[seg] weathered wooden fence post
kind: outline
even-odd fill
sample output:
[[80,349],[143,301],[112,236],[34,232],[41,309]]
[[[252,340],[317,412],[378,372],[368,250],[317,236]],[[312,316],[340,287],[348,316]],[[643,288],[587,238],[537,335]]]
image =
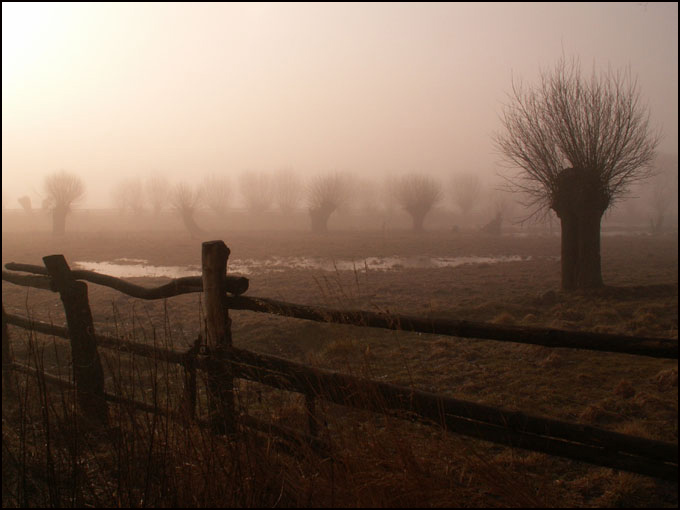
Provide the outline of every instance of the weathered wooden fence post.
[[9,346],[9,335],[5,312],[3,303],[2,308],[2,386],[3,392],[9,397],[14,397],[14,393],[10,373],[11,375],[11,367],[12,361]]
[[86,416],[102,424],[108,423],[108,412],[104,394],[104,377],[96,342],[92,315],[88,299],[87,285],[83,282],[72,279],[70,269],[63,255],[53,255],[43,257],[43,261],[52,280],[53,290],[59,292],[64,307],[71,344],[74,378],[77,391],[78,405]]
[[233,371],[226,361],[232,346],[231,325],[227,307],[226,273],[227,263],[230,251],[222,240],[203,242],[202,247],[202,277],[206,318],[206,343],[210,358],[216,362],[211,364],[208,375],[208,392],[210,419],[214,430],[218,433],[235,433],[235,412],[233,384]]

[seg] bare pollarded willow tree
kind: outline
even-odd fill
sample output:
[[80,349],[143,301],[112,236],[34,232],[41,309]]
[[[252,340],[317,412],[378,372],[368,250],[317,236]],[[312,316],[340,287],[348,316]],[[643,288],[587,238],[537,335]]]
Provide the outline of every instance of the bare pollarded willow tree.
[[212,212],[219,217],[224,217],[228,207],[232,189],[230,180],[227,176],[211,174],[212,175],[205,176],[202,182],[201,189],[202,197],[205,203]]
[[133,214],[138,215],[142,213],[144,209],[145,198],[144,193],[144,186],[141,178],[136,177],[121,181],[112,189],[111,196],[113,202],[119,210],[121,214],[125,212],[128,208]]
[[667,217],[671,209],[675,208],[675,212],[677,217],[678,193],[678,159],[677,154],[659,154],[654,164],[655,174],[653,181],[651,183],[651,196],[649,202],[651,210],[650,222],[651,232],[657,234],[663,232]]
[[301,179],[295,171],[291,168],[283,168],[274,173],[273,184],[273,201],[283,215],[289,215],[298,208],[303,195],[303,188]]
[[166,207],[170,197],[170,184],[168,178],[161,174],[151,174],[145,182],[145,186],[146,196],[151,206],[155,216],[158,216],[165,206]]
[[52,211],[53,225],[53,234],[62,236],[65,232],[65,227],[66,217],[71,210],[71,206],[83,197],[85,192],[85,187],[80,177],[64,170],[60,170],[45,177],[44,185],[45,199],[43,203],[44,207]]
[[451,180],[451,195],[454,203],[461,211],[464,216],[468,215],[479,201],[482,189],[482,185],[479,175],[473,172],[456,173]]
[[26,196],[22,196],[17,199],[18,203],[20,204],[25,213],[29,215],[33,215],[33,210],[31,201],[30,197],[25,195]]
[[170,203],[180,214],[184,224],[192,238],[198,238],[204,231],[199,227],[195,221],[194,216],[197,206],[201,198],[200,188],[194,188],[186,182],[180,182],[173,187],[170,196]]
[[314,233],[324,233],[328,231],[328,222],[332,213],[347,203],[351,196],[352,186],[350,176],[337,172],[325,175],[319,175],[313,178],[308,185],[307,190],[307,197],[311,222],[311,228]]
[[505,132],[496,135],[494,143],[510,164],[521,169],[515,175],[507,176],[512,189],[528,197],[527,205],[534,207],[535,212],[546,212],[552,208],[560,219],[562,234],[561,242],[562,288],[566,290],[602,286],[600,247],[600,225],[603,214],[611,205],[624,196],[632,183],[647,178],[660,134],[650,131],[648,107],[641,105],[637,84],[628,71],[593,73],[589,80],[582,78],[578,59],[566,60],[563,56],[552,72],[542,71],[538,87],[526,89],[519,84],[513,84],[510,102],[504,109],[501,119]]
[[253,214],[261,214],[271,207],[273,199],[273,193],[271,177],[269,173],[249,170],[242,173],[239,177],[239,186],[247,210]]
[[423,174],[407,174],[395,180],[393,186],[395,200],[403,209],[407,211],[412,218],[413,222],[413,230],[421,233],[424,229],[424,220],[426,216],[435,205],[440,202],[443,197],[441,186],[434,178]]

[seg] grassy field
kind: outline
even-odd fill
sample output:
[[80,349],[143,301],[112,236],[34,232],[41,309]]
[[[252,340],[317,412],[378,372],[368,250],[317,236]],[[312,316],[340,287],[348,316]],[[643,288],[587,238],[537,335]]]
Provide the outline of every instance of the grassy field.
[[[112,423],[107,434],[73,432],[77,424],[65,393],[50,396],[37,385],[23,383],[20,404],[3,402],[3,506],[73,505],[126,506],[562,506],[677,507],[677,484],[461,437],[428,426],[319,403],[323,437],[330,443],[331,458],[300,447],[296,452],[279,448],[273,435],[244,433],[237,442],[223,441],[194,426],[112,408]],[[676,338],[678,334],[678,236],[602,236],[604,290],[569,294],[559,292],[559,238],[554,236],[484,236],[471,232],[436,231],[416,236],[407,231],[338,231],[320,237],[301,231],[211,232],[206,239],[223,239],[231,250],[231,262],[317,257],[330,262],[353,261],[353,269],[265,268],[251,271],[249,295],[298,303],[490,322]],[[677,443],[677,361],[316,323],[232,310],[234,345],[324,368],[514,410]],[[2,261],[40,264],[42,256],[61,252],[70,263],[140,259],[153,266],[200,266],[200,242],[181,232],[120,232],[104,230],[72,232],[57,240],[46,232],[3,231]],[[159,302],[144,302],[96,285],[88,286],[97,333],[117,334],[143,342],[157,341],[185,351],[202,328],[200,295],[196,293]],[[110,387],[144,397],[145,388],[172,407],[181,383],[181,371],[116,354],[104,359]],[[302,397],[241,381],[238,389],[239,407],[274,424],[303,429],[307,419]],[[57,294],[2,283],[4,310],[60,325],[66,323]],[[9,327],[15,358],[39,360],[49,371],[67,373],[68,355],[54,340]],[[518,257],[514,261],[486,262],[439,268],[396,266],[389,270],[372,269],[365,261],[371,257],[424,257]],[[152,287],[168,280],[164,278],[134,278],[134,282]]]

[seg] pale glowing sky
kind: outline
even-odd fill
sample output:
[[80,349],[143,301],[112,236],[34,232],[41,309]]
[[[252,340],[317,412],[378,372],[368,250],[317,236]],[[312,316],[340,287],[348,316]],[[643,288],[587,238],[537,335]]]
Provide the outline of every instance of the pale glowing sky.
[[273,170],[287,165],[306,175],[340,169],[362,176],[421,171],[445,178],[458,171],[476,171],[492,176],[499,158],[491,140],[513,76],[534,84],[541,68],[552,68],[561,55],[578,56],[586,74],[593,67],[629,67],[637,77],[643,99],[650,104],[652,124],[664,130],[660,151],[678,152],[678,3],[458,4],[229,4],[124,3],[37,4],[2,2],[2,183],[9,200],[41,189],[44,175],[62,168],[83,176],[87,189],[86,207],[110,206],[109,190],[119,179],[163,171],[174,181],[184,177],[195,182],[208,173],[228,173],[235,177],[244,169]]

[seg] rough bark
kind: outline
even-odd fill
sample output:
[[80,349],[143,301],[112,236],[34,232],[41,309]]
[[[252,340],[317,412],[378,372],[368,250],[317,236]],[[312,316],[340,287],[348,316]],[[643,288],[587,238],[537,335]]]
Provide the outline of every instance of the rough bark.
[[561,262],[562,268],[562,289],[567,290],[593,288],[602,286],[600,246],[600,224],[602,216],[609,205],[610,200],[604,186],[599,181],[595,173],[580,169],[567,168],[560,173],[552,206],[561,222],[562,232]]
[[226,297],[226,280],[227,262],[230,251],[223,241],[217,241],[203,242],[202,247],[202,273],[204,297],[204,306],[206,317],[206,345],[215,363],[210,363],[208,378],[208,401],[213,429],[219,433],[232,433],[236,430],[233,374],[230,366],[221,362],[226,360],[227,354],[232,345],[231,322],[228,312]]
[[70,269],[63,255],[53,255],[43,257],[43,261],[52,279],[52,286],[59,293],[64,306],[72,352],[73,371],[79,405],[87,417],[102,424],[108,423],[108,411],[104,395],[104,380],[103,371],[97,345],[92,314],[89,304],[87,286],[84,282],[73,280]]

